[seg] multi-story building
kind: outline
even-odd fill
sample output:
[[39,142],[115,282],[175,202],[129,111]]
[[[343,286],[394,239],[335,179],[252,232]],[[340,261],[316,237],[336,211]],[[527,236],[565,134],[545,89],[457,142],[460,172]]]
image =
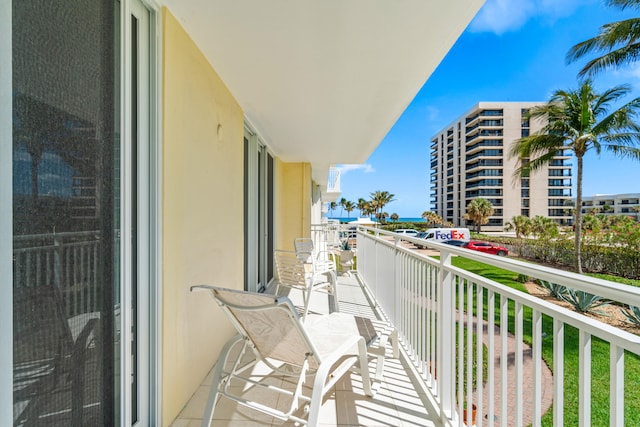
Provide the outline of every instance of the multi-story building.
[[640,193],[626,193],[624,194],[592,195],[594,196],[583,197],[582,204],[582,213],[598,213],[614,215],[625,215],[630,216],[636,219],[640,219]]
[[539,215],[551,218],[562,224],[569,224],[571,220],[571,168],[570,157],[561,152],[549,165],[533,173],[528,178],[521,178],[513,174],[520,164],[519,158],[509,158],[510,145],[516,140],[539,130],[544,125],[539,120],[525,120],[525,112],[540,102],[480,102],[431,138],[430,167],[431,203],[435,212],[457,226],[470,224],[463,219],[468,203],[479,197],[489,200],[494,207],[494,213],[482,228],[487,231],[502,231],[506,222],[518,214],[532,217]]

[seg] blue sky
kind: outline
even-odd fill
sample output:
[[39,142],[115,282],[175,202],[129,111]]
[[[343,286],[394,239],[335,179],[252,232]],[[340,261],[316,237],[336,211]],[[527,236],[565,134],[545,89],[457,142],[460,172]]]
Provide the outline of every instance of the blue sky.
[[[365,164],[359,165],[340,165],[342,196],[355,202],[361,197],[367,199],[375,190],[385,190],[395,195],[395,201],[386,206],[385,211],[405,217],[418,217],[426,210],[430,210],[429,167],[429,145],[432,136],[480,101],[547,101],[554,90],[578,87],[577,73],[586,61],[566,65],[565,56],[570,47],[595,35],[602,24],[640,14],[604,6],[602,0],[487,0],[484,6]],[[604,151],[601,156],[589,155],[585,156],[585,175],[583,181],[583,195],[640,192],[640,163],[616,158]],[[640,96],[640,62],[626,69],[601,73],[594,80],[595,89],[605,89],[621,84],[630,84],[634,90],[625,100]],[[359,215],[356,210],[351,217]]]

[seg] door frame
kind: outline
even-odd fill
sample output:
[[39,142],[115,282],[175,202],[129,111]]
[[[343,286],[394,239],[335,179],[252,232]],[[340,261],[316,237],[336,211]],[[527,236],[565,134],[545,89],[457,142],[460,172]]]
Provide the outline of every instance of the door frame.
[[[0,69],[0,158],[3,164],[11,167],[0,167],[0,230],[13,230],[12,211],[13,190],[12,185],[12,153],[13,149],[12,138],[12,67],[3,65]],[[13,425],[13,284],[13,280],[1,280],[0,289],[4,298],[0,299],[0,321],[3,326],[0,330],[0,346],[3,350],[0,354],[0,396],[11,396],[11,398],[0,399],[0,425]],[[0,64],[12,64],[12,1],[0,1]],[[0,277],[12,277],[12,254],[13,250],[12,233],[5,233],[0,239]]]
[[[160,40],[161,20],[160,7],[155,1],[143,0],[121,0],[122,35],[121,40],[121,73],[123,80],[121,87],[121,121],[122,125],[121,140],[122,166],[121,171],[122,189],[128,192],[131,182],[138,182],[137,214],[138,254],[131,253],[131,245],[122,245],[121,266],[122,329],[120,355],[121,359],[120,425],[129,426],[161,425],[162,386],[161,373],[161,266],[162,246],[161,223],[162,165],[160,129],[161,123],[161,49]],[[142,93],[138,100],[139,116],[143,123],[138,129],[137,179],[131,176],[131,158],[132,78],[132,44],[131,16],[145,14],[147,19],[145,30],[149,40],[145,40],[141,30],[138,34],[141,40],[138,58],[143,60],[144,64],[139,63]],[[122,242],[131,242],[130,232],[132,225],[130,194],[122,193]],[[138,366],[138,419],[136,423],[131,422],[132,415],[130,382],[124,379],[130,378],[133,368],[132,362]],[[138,262],[136,270],[139,288],[137,318],[131,319],[131,260],[135,256]],[[134,363],[131,359],[131,326],[133,320],[137,322],[138,342],[138,358]]]

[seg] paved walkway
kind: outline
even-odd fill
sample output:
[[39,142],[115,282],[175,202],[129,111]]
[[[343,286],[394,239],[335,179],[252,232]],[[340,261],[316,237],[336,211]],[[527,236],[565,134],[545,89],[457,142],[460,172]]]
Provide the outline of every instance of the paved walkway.
[[[516,406],[519,401],[523,404],[522,425],[527,426],[533,422],[533,413],[534,371],[532,348],[523,342],[523,362],[521,383],[522,387],[522,396],[517,395],[517,376],[515,358],[517,341],[514,334],[509,333],[507,337],[507,364],[508,362],[506,389],[507,399],[507,426],[516,426]],[[495,356],[493,360],[495,369],[494,380],[494,409],[493,414],[496,425],[500,425],[501,410],[499,400],[502,394],[501,361],[500,353],[502,347],[500,329],[496,326],[494,330],[494,346]],[[543,360],[541,366],[541,387],[542,391],[541,404],[541,413],[546,414],[553,402],[553,378],[551,370]],[[481,413],[485,420],[485,426],[489,411],[489,391],[485,384],[483,392],[483,407]],[[403,242],[403,246],[425,255],[432,255],[439,256],[439,252],[428,249],[418,249],[407,242]],[[483,341],[484,345],[489,345],[488,322],[483,321],[484,329]]]
[[[527,426],[533,422],[534,370],[534,363],[531,346],[523,343],[523,359],[521,384],[522,388],[522,396],[517,396],[517,376],[515,358],[517,342],[514,335],[509,333],[507,337],[507,364],[508,362],[506,391],[507,397],[507,426],[516,426],[516,406],[519,401],[523,406],[522,425]],[[502,395],[501,364],[500,356],[502,345],[499,327],[494,327],[494,341],[495,355],[493,362],[495,367],[494,382],[494,419],[499,423],[501,415],[499,400]],[[541,404],[541,414],[546,413],[553,403],[553,379],[552,372],[543,360],[541,366],[541,387],[542,391]],[[485,384],[483,392],[483,406],[482,417],[488,418],[489,391]],[[488,346],[488,323],[484,321],[484,330],[483,343]]]

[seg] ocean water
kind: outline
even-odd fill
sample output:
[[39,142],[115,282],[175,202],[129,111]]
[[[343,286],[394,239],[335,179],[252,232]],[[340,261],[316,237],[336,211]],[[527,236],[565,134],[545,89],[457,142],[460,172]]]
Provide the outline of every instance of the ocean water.
[[[341,223],[354,221],[359,217],[355,216],[351,216],[353,217],[328,217],[328,219],[330,219],[339,220]],[[405,218],[401,217],[397,222],[427,222],[422,218],[420,217],[415,218],[411,218],[409,217]],[[387,223],[393,223],[397,221],[393,221],[387,218]],[[375,222],[375,219],[371,219],[374,220]]]

